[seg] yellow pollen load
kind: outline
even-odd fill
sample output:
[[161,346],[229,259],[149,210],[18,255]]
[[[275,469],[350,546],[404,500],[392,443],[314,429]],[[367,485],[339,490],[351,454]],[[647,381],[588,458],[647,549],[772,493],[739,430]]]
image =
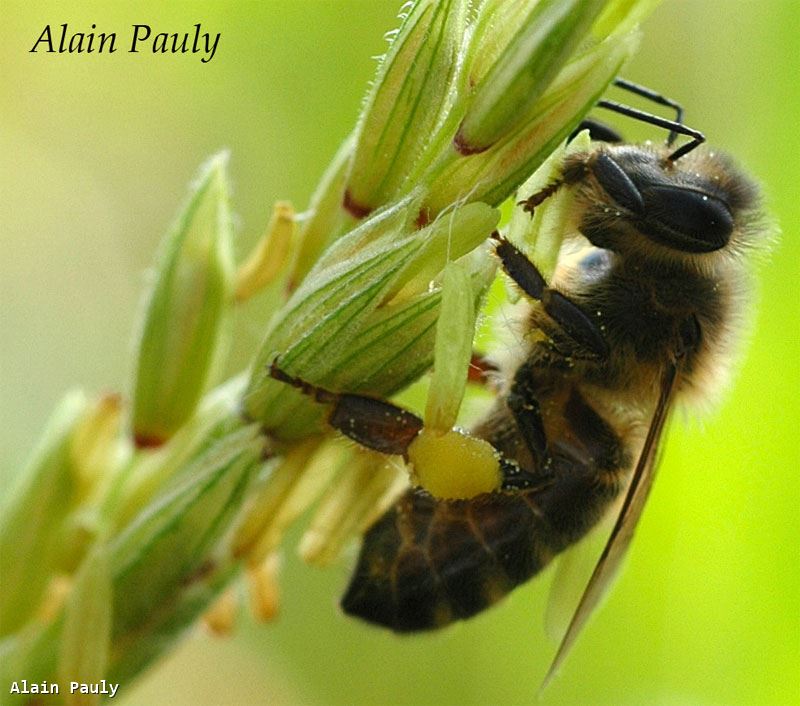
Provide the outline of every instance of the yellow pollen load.
[[496,451],[487,441],[453,430],[442,432],[424,428],[409,446],[408,457],[413,466],[415,482],[436,497],[444,499],[467,499],[479,494],[497,490],[501,483],[501,473]]

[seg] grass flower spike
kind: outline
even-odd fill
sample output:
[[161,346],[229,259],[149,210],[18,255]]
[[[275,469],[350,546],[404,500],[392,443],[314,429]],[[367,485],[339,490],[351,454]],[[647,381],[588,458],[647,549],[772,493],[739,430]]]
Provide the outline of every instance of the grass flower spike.
[[[278,558],[287,528],[316,503],[298,550],[309,563],[328,565],[385,510],[411,481],[402,456],[386,456],[343,442],[327,423],[331,398],[340,392],[385,397],[398,393],[433,367],[425,410],[426,436],[415,448],[421,467],[437,469],[437,455],[470,458],[475,473],[412,478],[442,497],[466,497],[498,485],[497,461],[492,450],[456,430],[480,311],[497,269],[489,238],[498,229],[551,269],[560,245],[564,208],[550,204],[533,222],[514,214],[507,225],[501,218],[502,202],[552,176],[553,162],[524,184],[577,126],[637,46],[637,22],[651,3],[640,0],[419,0],[407,5],[354,128],[323,175],[306,212],[296,216],[288,203],[277,204],[265,236],[245,263],[235,268],[226,154],[216,155],[202,167],[182,211],[159,251],[137,333],[129,395],[70,395],[59,408],[0,518],[0,573],[3,578],[0,629],[3,675],[24,674],[31,680],[73,679],[129,681],[161,656],[210,608],[205,622],[223,635],[231,629],[236,611],[236,578],[246,576],[255,613],[265,621],[278,613]],[[255,297],[280,276],[286,277],[286,296],[259,325],[265,334],[246,371],[218,384],[230,334],[228,318],[236,303]],[[273,365],[318,394],[323,403],[272,376]]]

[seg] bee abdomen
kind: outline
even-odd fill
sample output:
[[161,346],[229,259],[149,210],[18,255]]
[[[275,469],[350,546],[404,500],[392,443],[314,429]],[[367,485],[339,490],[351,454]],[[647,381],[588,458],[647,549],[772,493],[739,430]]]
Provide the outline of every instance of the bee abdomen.
[[469,500],[438,501],[425,492],[411,490],[366,533],[356,570],[342,602],[343,609],[348,613],[399,632],[418,631],[439,628],[455,620],[467,618],[487,608],[539,571],[552,556],[537,539],[544,533],[543,523],[524,492],[485,494]]

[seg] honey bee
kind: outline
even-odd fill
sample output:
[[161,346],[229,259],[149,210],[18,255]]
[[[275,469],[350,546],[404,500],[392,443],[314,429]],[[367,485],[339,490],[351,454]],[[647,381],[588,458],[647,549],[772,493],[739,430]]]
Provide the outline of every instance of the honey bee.
[[[680,401],[704,401],[724,385],[749,302],[747,251],[765,243],[756,186],[724,155],[704,146],[704,135],[683,125],[680,106],[646,89],[620,80],[617,85],[676,109],[676,120],[667,120],[604,100],[599,105],[671,130],[667,145],[617,143],[613,132],[594,129],[606,140],[565,158],[560,178],[521,203],[530,212],[559,189],[573,189],[573,226],[585,246],[560,264],[549,283],[518,247],[495,232],[495,252],[504,271],[531,301],[522,351],[505,377],[492,411],[470,431],[498,452],[502,483],[496,491],[458,499],[440,499],[419,488],[410,488],[365,534],[357,566],[341,603],[347,613],[401,633],[434,629],[479,613],[542,570],[556,556],[585,536],[621,498],[619,515],[558,652],[551,673],[565,655],[627,550],[652,484],[660,440],[671,409]],[[407,457],[423,427],[420,418],[386,401],[321,390],[273,365],[272,375],[331,405],[330,425],[367,447]],[[671,146],[678,133],[692,138],[676,150]]]

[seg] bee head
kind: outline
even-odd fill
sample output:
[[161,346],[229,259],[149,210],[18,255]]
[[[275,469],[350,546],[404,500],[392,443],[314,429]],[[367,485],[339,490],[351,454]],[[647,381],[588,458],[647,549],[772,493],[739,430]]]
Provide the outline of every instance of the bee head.
[[701,148],[682,158],[670,162],[662,148],[634,145],[620,145],[601,148],[590,165],[595,184],[602,190],[599,197],[595,191],[595,207],[587,215],[582,230],[594,244],[614,250],[623,249],[633,230],[637,236],[665,248],[672,253],[705,254],[725,248],[735,234],[742,212],[754,206],[756,189],[731,163],[725,156]]

